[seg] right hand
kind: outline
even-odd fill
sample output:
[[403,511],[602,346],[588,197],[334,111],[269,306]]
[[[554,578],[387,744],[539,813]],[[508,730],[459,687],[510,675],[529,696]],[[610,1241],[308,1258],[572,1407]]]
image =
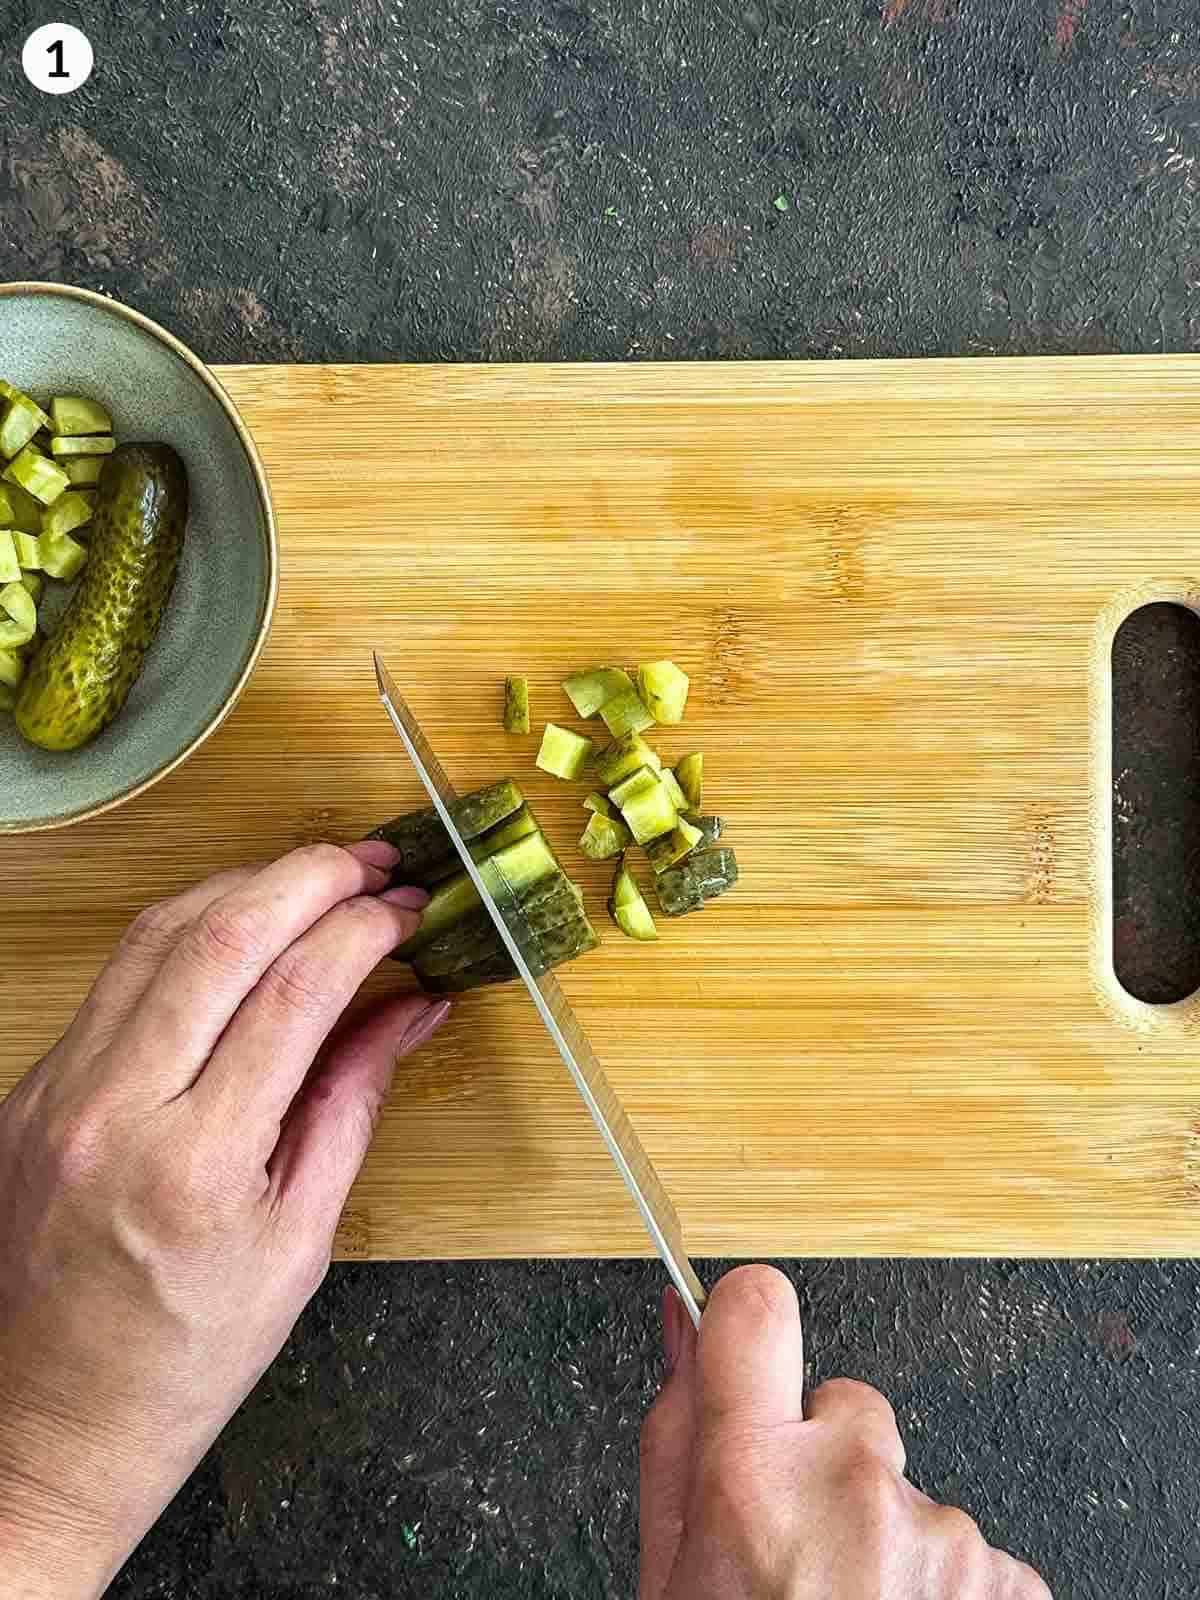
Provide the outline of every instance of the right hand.
[[802,1335],[796,1294],[785,1276],[765,1266],[747,1266],[729,1273],[714,1289],[697,1335],[673,1289],[664,1299],[664,1340],[671,1372],[643,1427],[641,1463],[641,1600],[1049,1600],[1048,1588],[1031,1568],[991,1548],[965,1513],[935,1504],[905,1480],[905,1453],[890,1406],[873,1388],[843,1379],[825,1383],[804,1404]]

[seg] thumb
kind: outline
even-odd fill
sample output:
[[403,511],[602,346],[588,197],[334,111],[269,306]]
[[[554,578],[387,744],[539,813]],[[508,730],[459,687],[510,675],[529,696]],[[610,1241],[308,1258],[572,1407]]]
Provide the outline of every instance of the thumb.
[[802,1331],[797,1296],[789,1279],[776,1269],[762,1265],[747,1265],[729,1272],[714,1288],[702,1318],[697,1348],[697,1428],[702,1438],[713,1430],[732,1425],[740,1432],[803,1421],[804,1356]]
[[663,1338],[669,1371],[662,1388],[642,1427],[640,1458],[640,1571],[639,1600],[659,1600],[666,1590],[678,1553],[691,1478],[694,1422],[696,1332],[677,1292],[668,1286],[662,1300]]
[[269,1167],[282,1207],[298,1210],[302,1216],[318,1215],[327,1220],[332,1231],[363,1162],[399,1059],[425,1042],[450,1014],[450,1002],[416,994],[387,1000],[334,1040],[290,1107]]

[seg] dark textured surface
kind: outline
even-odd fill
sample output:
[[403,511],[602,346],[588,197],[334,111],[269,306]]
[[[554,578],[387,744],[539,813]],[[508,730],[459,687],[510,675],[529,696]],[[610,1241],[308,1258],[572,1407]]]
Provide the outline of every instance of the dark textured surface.
[[[90,85],[64,102],[39,97],[18,75],[17,41],[47,10],[8,0],[0,79],[0,260],[4,276],[61,276],[138,303],[214,359],[493,359],[806,356],[1191,349],[1200,312],[1200,40],[1185,0],[858,0],[828,8],[809,0],[390,3],[368,0],[262,0],[254,6],[114,0],[53,8],[92,35],[100,64]],[[116,1586],[122,1600],[352,1596],[627,1597],[633,1592],[636,1425],[654,1384],[658,1269],[647,1264],[339,1267],[275,1368]],[[1200,1275],[1194,1265],[797,1263],[817,1376],[841,1370],[877,1382],[896,1402],[922,1486],[977,1513],[991,1536],[1038,1561],[1062,1598],[1190,1596],[1199,1586]],[[1137,818],[1124,883],[1157,932],[1136,955],[1145,981],[1178,982],[1189,958],[1190,896],[1155,895],[1180,834]],[[1123,728],[1130,761],[1147,763],[1140,786],[1183,817],[1187,793],[1170,785],[1182,737],[1142,707]],[[1139,692],[1184,696],[1174,668]]]
[[1113,687],[1114,966],[1119,980],[1136,998],[1156,1005],[1184,999],[1200,986],[1200,617],[1178,605],[1158,603],[1139,608],[1118,630],[1112,649]]

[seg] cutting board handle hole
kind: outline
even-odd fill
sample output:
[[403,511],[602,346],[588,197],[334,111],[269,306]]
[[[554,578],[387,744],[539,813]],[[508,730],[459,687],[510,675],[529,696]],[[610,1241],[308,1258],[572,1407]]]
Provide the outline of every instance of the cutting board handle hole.
[[1140,606],[1125,617],[1111,638],[1111,858],[1110,862],[1112,967],[1118,983],[1132,999],[1156,1007],[1178,1003],[1200,990],[1200,615],[1188,605],[1162,600]]

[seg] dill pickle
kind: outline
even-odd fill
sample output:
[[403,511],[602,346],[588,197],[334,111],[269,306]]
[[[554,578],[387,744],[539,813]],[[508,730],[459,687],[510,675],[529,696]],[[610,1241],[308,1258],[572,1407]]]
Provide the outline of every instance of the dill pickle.
[[121,710],[157,634],[175,582],[188,512],[188,482],[183,462],[174,450],[163,444],[127,444],[115,449],[101,473],[88,563],[54,635],[35,653],[18,694],[15,710],[16,727],[33,745],[62,752],[80,747],[106,727]]

